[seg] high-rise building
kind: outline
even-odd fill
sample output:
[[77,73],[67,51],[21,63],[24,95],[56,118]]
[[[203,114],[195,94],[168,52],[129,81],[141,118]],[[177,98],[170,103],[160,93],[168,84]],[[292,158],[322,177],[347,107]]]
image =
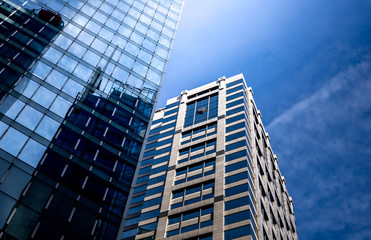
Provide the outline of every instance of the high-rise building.
[[184,0],[72,0],[68,1],[60,0],[2,0],[0,4],[0,200],[0,239],[116,239],[118,234],[130,188],[150,119],[154,109],[182,8]]
[[291,240],[298,239],[293,208],[293,202],[286,189],[285,180],[278,167],[277,157],[272,150],[269,137],[262,124],[261,113],[257,110],[253,97],[252,89],[247,87],[242,74],[227,78],[223,77],[219,80],[189,91],[183,91],[180,96],[168,100],[166,107],[156,111],[145,147],[144,153],[137,171],[125,214],[125,218],[122,239],[172,239],[203,240],[207,239],[222,240],[234,239]]
[[[0,5],[0,11],[3,16],[15,22],[20,26],[30,31],[28,32],[17,31],[17,25],[6,21],[1,24],[1,31],[2,37],[0,40],[1,50],[0,54],[2,58],[0,62],[0,67],[1,71],[0,76],[0,91],[1,113],[6,112],[16,100],[15,96],[7,94],[14,86],[17,83],[17,89],[21,94],[28,85],[30,79],[24,79],[23,81],[17,82],[21,76],[25,73],[30,66],[39,56],[44,49],[49,45],[51,40],[56,36],[63,27],[63,21],[59,15],[44,9],[33,10],[25,9],[26,13],[21,11],[16,14],[11,15],[15,8],[5,2]],[[38,33],[43,37],[43,41],[33,37],[30,32]],[[51,24],[54,28],[48,26],[35,18],[37,17]],[[6,67],[10,62],[13,67]],[[20,48],[24,49],[21,51],[18,49]]]

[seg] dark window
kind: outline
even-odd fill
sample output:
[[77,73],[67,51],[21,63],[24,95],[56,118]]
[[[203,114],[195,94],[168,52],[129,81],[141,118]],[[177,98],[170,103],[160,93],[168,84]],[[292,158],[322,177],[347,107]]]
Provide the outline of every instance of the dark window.
[[247,156],[247,154],[246,150],[242,150],[242,151],[237,152],[227,155],[226,155],[225,159],[226,163],[227,161],[231,161],[238,158],[245,156]]
[[[240,227],[225,231],[224,234],[224,238],[225,240],[229,240],[245,236],[250,235],[251,235],[252,232],[251,227],[250,225],[246,225],[248,226],[244,226]],[[255,239],[254,236],[253,239]]]
[[246,136],[246,135],[245,131],[240,131],[242,132],[235,133],[226,137],[226,142],[234,140],[238,138],[240,138]]
[[246,182],[246,184],[239,185],[231,188],[225,189],[225,197],[231,196],[237,194],[247,191],[249,191],[249,186]]
[[245,115],[243,114],[236,116],[226,119],[226,124],[229,124],[236,121],[241,120],[245,118]]
[[243,83],[243,79],[238,79],[240,80],[237,80],[226,85],[227,88],[229,88],[233,86],[238,84]]
[[240,106],[242,107],[238,107],[234,109],[230,110],[226,112],[226,116],[227,116],[240,112],[244,111],[244,106]]
[[247,197],[244,197],[233,200],[226,202],[225,203],[225,210],[228,210],[240,207],[246,205],[250,205],[252,208],[251,202],[249,196],[245,196]]
[[239,169],[243,169],[247,167],[247,161],[245,160],[240,162],[239,162],[229,165],[228,165],[225,167],[226,173]]
[[243,173],[239,173],[225,178],[225,183],[228,184],[242,180],[247,178],[248,176],[247,172],[241,172]]
[[231,89],[228,89],[226,92],[227,95],[234,92],[244,89],[244,86],[242,85],[235,87]]
[[238,148],[242,147],[247,145],[246,140],[243,140],[241,141],[227,145],[226,147],[226,151],[228,151]]
[[244,93],[242,92],[238,92],[240,93],[237,93],[233,95],[227,97],[226,100],[229,101],[236,98],[244,96]]
[[225,216],[225,225],[227,225],[238,222],[245,220],[250,219],[250,211],[246,210],[248,211],[237,212],[237,213]]

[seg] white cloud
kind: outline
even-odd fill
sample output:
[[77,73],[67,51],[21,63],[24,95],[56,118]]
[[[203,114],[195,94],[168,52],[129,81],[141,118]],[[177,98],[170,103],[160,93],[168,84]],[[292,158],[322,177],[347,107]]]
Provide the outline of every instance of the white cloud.
[[[371,226],[368,219],[371,214],[371,194],[369,194],[371,163],[370,159],[371,149],[371,82],[371,63],[370,58],[365,58],[365,60],[339,73],[306,99],[301,100],[272,121],[267,127],[271,137],[272,145],[279,159],[280,167],[287,180],[288,189],[294,200],[299,232],[304,232],[312,235],[300,237],[308,239],[316,239],[326,233],[326,237],[331,236],[331,232],[341,232],[349,235],[354,234],[365,240],[366,233],[370,232]],[[348,239],[346,234],[343,239]]]
[[[342,90],[346,87],[351,83],[357,81],[364,87],[368,88],[370,87],[371,73],[371,65],[369,61],[365,61],[357,65],[349,67],[348,69],[334,77],[325,85],[309,97],[297,103],[289,109],[279,116],[272,121],[267,127],[267,129],[272,129],[282,124],[286,124],[292,121],[295,121],[295,117],[308,110],[309,109],[313,112],[318,114],[322,112],[322,108],[319,104],[326,102],[331,96]],[[361,100],[361,104],[352,101],[348,103],[350,108],[350,106],[359,105],[355,107],[363,108],[367,103],[371,95],[367,97],[362,89],[351,89],[352,93],[357,100]],[[322,114],[326,114],[324,111]]]

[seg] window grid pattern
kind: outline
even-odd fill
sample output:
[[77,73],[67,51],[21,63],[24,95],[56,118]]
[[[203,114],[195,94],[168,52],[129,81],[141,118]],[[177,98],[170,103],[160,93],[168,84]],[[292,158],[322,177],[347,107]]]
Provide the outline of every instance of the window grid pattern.
[[173,204],[171,204],[171,209],[173,209],[188,205],[197,202],[198,202],[215,197],[214,196],[214,187],[215,185],[213,181],[211,182],[207,182],[200,184],[193,185],[189,187],[182,189],[174,191],[172,195],[172,200]]
[[179,151],[179,157],[178,164],[186,162],[192,160],[215,153],[216,149],[216,140],[211,140],[206,142],[194,145],[195,146],[188,147]]
[[209,119],[215,118],[217,116],[218,100],[218,96],[219,95],[215,94],[195,101],[191,103],[187,104],[186,116],[185,117],[184,127],[186,127],[203,122]]
[[[101,79],[98,89],[103,96],[112,95],[114,90],[119,90],[133,96],[139,96],[150,104],[154,101],[172,40],[181,9],[182,1],[157,2],[153,1],[134,1],[120,2],[116,0],[87,2],[75,0],[67,4],[63,1],[25,1],[21,7],[10,1],[1,4],[1,13],[11,18],[1,21],[0,26],[10,30],[2,32],[2,39],[12,38],[0,45],[1,58],[0,71],[1,78],[19,79],[7,86],[1,87],[0,112],[5,114],[5,118],[25,126],[29,131],[25,131],[16,124],[5,132],[4,140],[0,139],[0,145],[14,156],[18,156],[32,166],[38,163],[37,159],[46,147],[72,104],[99,68],[104,70],[99,72]],[[50,10],[60,14],[61,22],[55,20],[45,24],[42,12]],[[19,139],[12,148],[5,143],[13,132]],[[37,149],[37,153],[31,162],[22,156],[30,153],[29,148]],[[149,117],[152,106],[146,108],[145,113]],[[41,52],[43,52],[41,59],[35,64],[35,59],[39,58]],[[16,91],[6,93],[11,88]],[[23,24],[22,20],[32,25]],[[33,70],[28,72],[28,66]]]
[[[213,225],[213,206],[208,206],[200,209],[196,209],[176,215],[172,216],[168,218],[168,226],[175,224],[182,227],[168,231],[167,232],[167,237],[174,236],[183,233],[195,230],[209,226]],[[185,222],[192,219],[197,219],[197,223],[191,224],[193,225],[186,225],[182,222]],[[209,239],[210,236],[206,236],[203,238],[199,238],[202,239]]]
[[[56,212],[53,219],[60,221],[54,236],[61,238],[63,232],[73,231],[77,233],[74,237],[83,239],[82,232],[93,234],[94,239],[115,239],[117,233],[145,133],[163,74],[182,7],[183,0],[164,1],[148,0],[69,1],[55,0],[13,1],[6,0],[0,4],[0,12],[3,16],[0,21],[0,79],[12,79],[4,84],[0,82],[0,146],[2,150],[0,166],[10,170],[8,175],[3,175],[2,168],[0,179],[19,184],[11,187],[11,193],[0,191],[13,200],[18,198],[29,180],[28,190],[14,215],[16,220],[23,209],[44,209],[42,213],[35,212],[35,217],[29,224],[35,239],[43,239],[51,221],[47,221],[49,212],[58,205],[60,216]],[[35,166],[37,171],[46,175],[65,188],[71,190],[72,194],[60,190],[54,194],[54,182],[52,187],[37,180],[35,176],[31,179]],[[25,232],[10,230],[18,229],[12,220],[4,233],[6,238],[29,239]],[[32,194],[44,199],[27,202]],[[15,173],[25,181],[12,181]],[[98,219],[98,209],[103,209],[104,217]],[[89,207],[81,207],[87,202],[78,200],[89,198]],[[36,194],[38,189],[46,189],[42,194]],[[64,204],[58,204],[57,199],[63,199]],[[153,225],[143,228],[153,229]],[[68,229],[63,226],[68,222]],[[68,232],[64,237],[69,238]]]
[[173,185],[177,185],[185,182],[190,181],[206,176],[210,175],[215,173],[215,159],[214,159],[203,162],[194,164],[193,164],[184,168],[177,169],[176,172],[176,180]]
[[216,134],[217,128],[217,124],[215,123],[211,124],[206,125],[208,126],[203,126],[186,132],[182,133],[182,137],[181,144],[182,145],[208,137]]

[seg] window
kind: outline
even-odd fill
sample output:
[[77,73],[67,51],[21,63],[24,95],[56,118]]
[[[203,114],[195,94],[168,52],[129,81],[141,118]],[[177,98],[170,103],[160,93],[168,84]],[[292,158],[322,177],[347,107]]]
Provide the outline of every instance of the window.
[[245,211],[237,212],[237,213],[225,216],[225,225],[233,224],[234,223],[249,219],[251,219],[251,215],[249,210],[247,210]]
[[128,215],[135,214],[133,213],[138,213],[142,210],[142,206],[137,206],[139,207],[134,207],[129,209],[128,211]]
[[134,189],[134,193],[136,193],[141,192],[146,190],[147,186],[148,185],[144,185],[142,186],[137,187]]
[[200,123],[209,119],[216,117],[218,109],[217,110],[218,104],[218,95],[214,94],[198,100],[188,104],[187,107],[184,126],[185,128],[194,124]]
[[234,140],[242,137],[246,137],[246,135],[245,131],[240,131],[242,132],[235,133],[231,135],[226,136],[226,142]]
[[[182,201],[184,200],[184,196],[199,192],[200,194],[195,198],[182,202],[174,204],[171,205],[171,209],[173,209],[196,202],[197,202],[208,199],[214,197],[214,183],[213,181],[211,182],[205,182],[201,184],[194,185],[187,188],[182,189],[174,191],[172,199],[176,199],[181,198]],[[207,190],[207,194],[203,191],[211,188],[211,193]]]
[[148,180],[148,185],[150,185],[164,181],[165,181],[166,177],[166,174],[163,175],[155,178],[153,178]]
[[238,148],[245,146],[247,146],[246,140],[243,140],[241,141],[227,145],[226,146],[226,151],[228,151]]
[[[195,230],[201,228],[209,226],[213,224],[213,207],[212,205],[210,206],[206,206],[202,208],[196,209],[169,217],[168,220],[168,225],[173,225],[171,224],[179,223],[180,228],[175,230],[168,231],[167,233],[167,237],[173,236],[179,234],[179,233],[183,233]],[[186,221],[191,219],[198,219],[197,223],[192,225],[183,227],[181,222]],[[199,238],[190,238],[193,239],[210,239],[210,233]],[[211,219],[207,218],[205,218],[209,220],[203,221],[201,219],[201,217],[204,216],[211,214]]]
[[195,230],[199,228],[199,224],[193,224],[195,225],[191,225],[186,227],[182,227],[181,229],[181,233],[183,233]]
[[175,127],[176,123],[177,122],[174,122],[163,126],[157,127],[153,129],[151,129],[149,135],[152,135],[161,131],[172,128],[173,127]]
[[225,171],[226,173],[234,171],[239,169],[243,169],[247,167],[247,161],[245,160],[243,161],[242,161],[229,165],[228,164],[225,168]]
[[240,80],[237,80],[226,85],[227,88],[229,88],[236,85],[244,82],[243,79],[238,79]]
[[147,233],[145,232],[154,231],[157,229],[158,222],[154,222],[149,224],[148,224],[140,226],[139,228],[138,226],[138,234]]
[[164,186],[158,186],[160,187],[153,188],[146,191],[146,196],[150,196],[158,193],[163,192],[164,188]]
[[[178,164],[181,163],[186,162],[189,160],[191,160],[204,156],[214,153],[216,150],[216,139],[188,147],[179,151],[179,156],[182,159],[178,160]],[[197,154],[194,154],[194,152],[197,152]]]
[[254,240],[255,240],[255,235],[254,237],[253,232],[250,225],[246,225],[248,226],[244,226],[228,230],[224,232],[224,239],[227,240],[238,238],[249,235],[252,235]]
[[227,109],[240,104],[244,103],[244,99],[240,99],[238,100],[237,100],[233,102],[227,104],[226,107]]
[[178,106],[179,105],[179,101],[168,105],[166,105],[166,109],[169,109],[175,106]]
[[216,123],[215,123],[204,126],[182,133],[182,138],[181,143],[182,145],[194,141],[216,134],[217,127]]
[[244,114],[240,114],[242,115],[239,115],[226,119],[226,124],[229,124],[234,122],[237,121],[244,119],[245,119],[245,118]]
[[242,180],[248,178],[248,176],[247,172],[242,172],[237,174],[236,174],[225,178],[225,183],[228,184]]
[[173,139],[174,138],[170,138],[159,142],[154,142],[146,145],[146,150],[154,147],[162,146],[169,143],[172,143]]
[[253,205],[252,204],[249,196],[245,196],[247,197],[244,197],[233,200],[226,202],[225,203],[225,210],[230,210],[232,209],[242,207],[240,206],[250,205],[251,209],[253,209]]
[[199,96],[203,95],[207,93],[218,89],[218,86],[211,88],[197,93],[189,96],[188,99],[191,99],[196,97]]
[[170,155],[166,155],[168,156],[164,156],[160,158],[154,159],[152,165],[153,165],[167,161],[170,159]]
[[227,95],[234,92],[241,90],[245,89],[244,88],[244,85],[240,85],[240,86],[235,87],[227,90],[226,93]]
[[225,156],[225,160],[226,162],[231,161],[238,158],[242,157],[247,156],[247,151],[245,150],[241,150],[243,151],[236,152]]
[[151,168],[151,166],[143,168],[141,168],[138,174],[139,175],[149,172],[150,172]]
[[152,218],[157,217],[160,213],[160,209],[158,209],[144,213],[142,213],[140,217],[140,221],[142,221]]
[[151,175],[166,171],[168,168],[168,166],[167,165],[163,165],[165,166],[158,167],[151,170]]
[[227,197],[237,194],[244,192],[249,191],[249,187],[248,183],[240,185],[230,188],[226,189],[225,190],[225,197]]
[[154,140],[159,140],[157,139],[163,138],[167,136],[173,135],[174,134],[174,130],[170,130],[172,131],[168,131],[164,133],[159,134],[149,137],[147,141],[150,142]]
[[170,122],[168,121],[176,120],[177,119],[177,115],[173,115],[173,116],[165,118],[164,120],[163,118],[163,123]]
[[163,197],[159,197],[157,198],[156,198],[143,202],[143,208],[145,208],[160,204],[161,204],[162,198]]
[[[215,159],[214,159],[203,162],[194,164],[184,168],[178,169],[176,172],[176,176],[180,176],[184,175],[184,178],[175,181],[175,185],[176,185],[199,178],[215,173]],[[198,174],[194,174],[192,173],[198,170],[199,170],[201,169]]]
[[244,96],[244,93],[242,92],[238,92],[240,93],[237,93],[233,95],[227,97],[226,100],[229,101],[236,98]]
[[167,116],[171,114],[176,113],[178,112],[178,108],[176,108],[165,112],[164,115],[165,116]]
[[238,107],[234,109],[230,110],[226,112],[226,116],[227,116],[237,113],[244,111],[244,106],[240,106],[242,107]]

